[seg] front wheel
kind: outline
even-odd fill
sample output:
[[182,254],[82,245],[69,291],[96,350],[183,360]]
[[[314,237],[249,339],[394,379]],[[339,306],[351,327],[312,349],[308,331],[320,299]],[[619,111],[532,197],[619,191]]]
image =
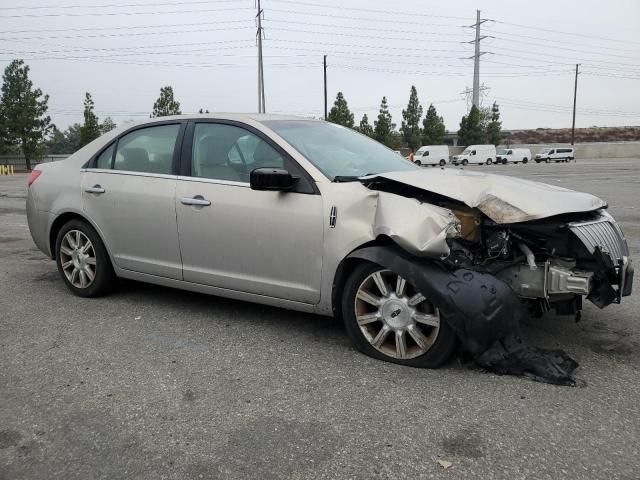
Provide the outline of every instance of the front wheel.
[[464,159],[465,160],[461,160],[463,161],[461,162],[463,166],[469,165],[468,164],[468,160]]
[[421,166],[421,162],[420,160],[416,160],[415,163],[417,166]]
[[376,264],[366,263],[357,267],[346,282],[342,303],[342,314],[349,337],[358,349],[369,356],[382,360],[415,367],[435,368],[446,362],[452,355],[457,345],[457,340],[454,333],[445,321],[441,321],[439,309],[404,278]]
[[550,158],[546,158],[545,162],[546,160],[546,163],[550,163]]
[[94,297],[102,295],[112,290],[116,279],[108,254],[97,232],[84,221],[74,219],[66,223],[58,232],[55,249],[57,267],[67,287],[76,295],[83,297]]

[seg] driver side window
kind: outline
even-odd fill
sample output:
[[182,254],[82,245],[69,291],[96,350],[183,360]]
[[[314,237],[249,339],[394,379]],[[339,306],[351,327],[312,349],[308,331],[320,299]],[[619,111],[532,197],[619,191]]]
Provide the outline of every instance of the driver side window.
[[250,173],[253,169],[263,167],[273,167],[284,168],[284,162],[279,153],[265,141],[254,134],[242,128],[232,125],[209,123],[199,123],[195,125],[192,149],[192,176],[220,180],[240,182],[248,182]]

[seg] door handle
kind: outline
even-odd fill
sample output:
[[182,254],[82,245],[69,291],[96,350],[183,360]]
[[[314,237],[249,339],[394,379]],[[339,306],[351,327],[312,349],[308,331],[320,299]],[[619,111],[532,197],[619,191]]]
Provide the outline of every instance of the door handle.
[[92,187],[89,187],[85,189],[85,192],[95,194],[100,194],[105,193],[105,189],[103,188],[98,184],[97,184]]
[[185,205],[202,206],[210,206],[211,202],[200,195],[197,195],[193,197],[185,197],[181,198],[181,203]]

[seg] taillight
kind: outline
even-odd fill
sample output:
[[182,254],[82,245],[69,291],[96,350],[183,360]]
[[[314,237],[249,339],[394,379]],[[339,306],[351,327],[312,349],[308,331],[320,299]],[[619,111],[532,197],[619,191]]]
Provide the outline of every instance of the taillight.
[[35,170],[32,170],[29,176],[27,181],[28,185],[29,188],[37,178],[41,175],[42,172],[43,171],[34,169]]

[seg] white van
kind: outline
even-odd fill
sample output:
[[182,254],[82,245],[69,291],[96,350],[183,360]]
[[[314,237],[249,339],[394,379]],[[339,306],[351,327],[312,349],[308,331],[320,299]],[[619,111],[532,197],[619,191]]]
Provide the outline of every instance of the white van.
[[431,146],[422,146],[414,153],[414,163],[418,165],[436,165],[445,166],[449,161],[449,147],[446,145],[435,145]]
[[452,157],[452,162],[454,165],[481,164],[485,164],[490,165],[496,161],[496,149],[494,145],[470,145],[459,155]]
[[545,148],[540,151],[535,157],[536,164],[544,161],[548,163],[551,161],[560,162],[568,162],[575,159],[574,147],[561,147],[559,148]]
[[506,164],[510,162],[513,163],[517,163],[521,162],[525,164],[532,158],[531,151],[525,148],[511,148],[507,149],[502,149],[497,153],[496,158],[496,163]]

